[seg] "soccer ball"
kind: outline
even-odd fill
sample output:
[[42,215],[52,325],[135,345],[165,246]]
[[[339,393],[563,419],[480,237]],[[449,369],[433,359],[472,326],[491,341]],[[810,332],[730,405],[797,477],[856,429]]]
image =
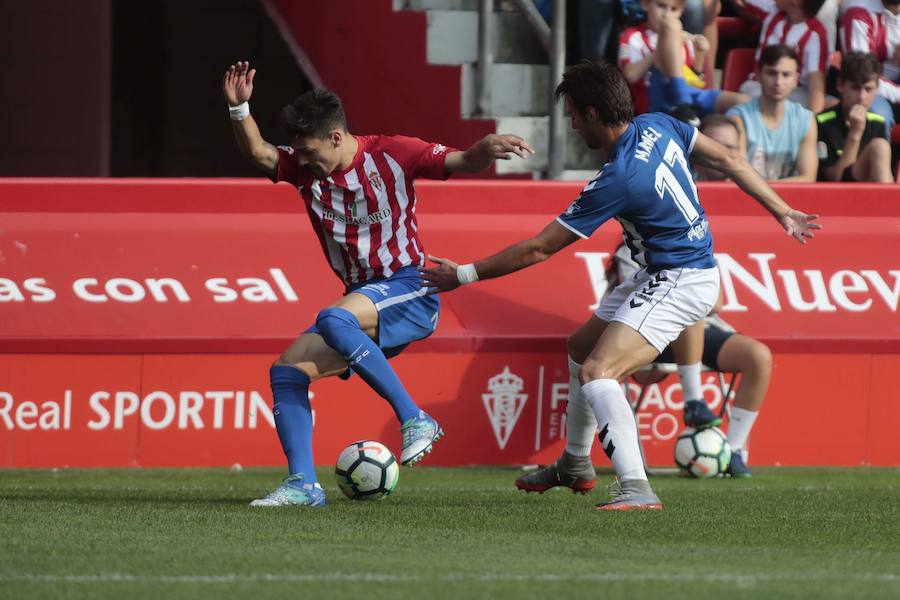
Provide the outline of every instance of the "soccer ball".
[[348,498],[356,500],[368,500],[379,499],[392,493],[396,487],[399,476],[399,466],[394,456],[387,447],[377,441],[363,440],[352,443],[342,451],[337,461],[335,471],[338,486]]
[[695,478],[710,478],[724,473],[729,464],[731,457],[731,450],[723,433],[720,429],[713,427],[698,431],[692,428],[686,428],[679,436],[675,445],[675,461],[681,471]]

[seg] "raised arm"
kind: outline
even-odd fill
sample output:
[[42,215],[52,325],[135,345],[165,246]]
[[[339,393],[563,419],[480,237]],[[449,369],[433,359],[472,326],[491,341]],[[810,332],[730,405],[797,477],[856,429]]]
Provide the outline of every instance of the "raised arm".
[[737,183],[740,188],[751,196],[772,214],[785,230],[790,235],[802,243],[806,243],[806,238],[814,237],[813,230],[820,229],[820,225],[813,222],[819,215],[809,215],[793,209],[787,204],[749,164],[744,157],[732,152],[714,140],[698,132],[691,156],[694,162],[726,173]]
[[522,138],[516,135],[508,134],[489,134],[464,151],[449,152],[445,160],[445,168],[449,173],[460,172],[476,173],[487,169],[496,159],[509,160],[512,153],[524,159],[530,154],[534,154],[534,149]]
[[249,112],[249,100],[252,94],[254,78],[257,70],[249,68],[249,62],[237,62],[226,70],[223,79],[223,93],[228,104],[232,120],[232,128],[240,151],[249,161],[270,177],[274,177],[277,168],[278,152],[275,147],[264,140],[255,121]]
[[422,284],[431,293],[453,290],[461,285],[484,279],[496,278],[530,266],[545,260],[578,239],[577,235],[554,220],[549,224],[536,236],[513,245],[494,255],[466,265],[458,265],[451,260],[432,256],[427,257],[438,266],[431,268],[421,268]]

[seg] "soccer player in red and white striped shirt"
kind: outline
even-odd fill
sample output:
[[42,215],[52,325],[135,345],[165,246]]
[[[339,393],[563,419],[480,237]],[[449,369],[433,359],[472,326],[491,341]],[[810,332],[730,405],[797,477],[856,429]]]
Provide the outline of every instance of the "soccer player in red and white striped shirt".
[[418,408],[387,361],[411,343],[430,336],[438,322],[439,302],[423,290],[418,268],[426,263],[415,215],[416,196],[413,181],[417,178],[445,179],[455,172],[479,172],[489,167],[495,159],[508,159],[514,154],[524,158],[533,150],[523,139],[513,135],[490,135],[463,151],[405,136],[355,136],[348,132],[341,100],[329,90],[319,89],[303,94],[282,110],[282,120],[290,140],[290,147],[275,147],[264,140],[248,108],[256,70],[239,61],[225,72],[223,86],[237,143],[244,156],[276,182],[285,181],[296,187],[332,270],[345,283],[345,295],[319,313],[315,323],[290,345],[270,369],[276,427],[291,473],[275,491],[251,504],[255,506],[325,505],[324,492],[317,482],[312,453],[312,420],[307,388],[312,380],[337,375],[346,378],[352,370],[391,404],[401,424],[402,443],[401,464],[413,465],[424,457],[443,433],[436,421]]
[[815,114],[825,108],[825,83],[829,53],[827,34],[825,29],[815,16],[825,0],[744,0],[741,4],[763,21],[753,70],[748,81],[742,85],[740,91],[752,96],[760,96],[761,90],[757,77],[760,52],[767,46],[781,44],[794,48],[798,56],[799,68],[799,83],[789,99],[801,103]]

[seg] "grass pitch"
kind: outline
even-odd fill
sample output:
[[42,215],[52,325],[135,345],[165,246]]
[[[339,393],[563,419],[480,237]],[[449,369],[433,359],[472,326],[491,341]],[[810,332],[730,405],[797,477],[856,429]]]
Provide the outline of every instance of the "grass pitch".
[[[511,483],[521,472],[514,469],[417,469],[403,469],[395,495],[377,502],[345,501],[327,470],[319,472],[330,503],[325,509],[250,509],[246,502],[272,489],[282,473],[274,469],[223,470],[0,470],[0,598],[185,598],[192,597],[413,599],[532,598],[900,598],[900,469],[756,469],[754,479],[698,481],[660,476],[652,481],[666,508],[662,513],[600,513],[589,508],[606,498],[601,485],[585,498],[557,489],[541,496],[515,491]],[[613,479],[601,474],[598,483]]]

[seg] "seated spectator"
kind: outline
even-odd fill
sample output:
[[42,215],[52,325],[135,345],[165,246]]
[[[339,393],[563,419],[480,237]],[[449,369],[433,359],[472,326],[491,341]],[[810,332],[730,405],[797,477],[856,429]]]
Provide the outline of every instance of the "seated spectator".
[[892,183],[891,154],[884,117],[869,111],[877,92],[880,73],[880,65],[875,55],[866,53],[850,53],[843,57],[837,84],[841,99],[840,106],[817,115],[818,126],[819,180],[849,182],[860,181]]
[[826,31],[815,16],[823,4],[823,0],[761,0],[743,0],[742,4],[763,21],[756,56],[756,68],[748,80],[740,88],[741,92],[754,96],[761,94],[760,83],[757,78],[762,50],[769,46],[779,44],[788,46],[796,50],[799,74],[798,84],[792,93],[790,99],[803,105],[815,113],[823,110],[825,106],[825,86],[829,51]]
[[[578,37],[580,45],[580,57],[596,62],[607,59],[615,60],[615,47],[613,34],[620,22],[628,26],[636,25],[646,20],[646,14],[641,5],[641,0],[578,0]],[[717,32],[715,20],[720,8],[718,0],[685,0],[684,9],[681,20],[685,30],[691,33],[704,35],[711,43],[709,56],[714,58],[717,44]]]
[[787,99],[797,84],[798,70],[798,60],[796,52],[787,45],[774,45],[764,49],[760,55],[758,76],[761,86],[762,94],[749,102],[735,107],[728,112],[740,134],[741,150],[755,170],[767,180],[778,180],[788,182],[815,182],[818,164],[816,156],[817,127],[813,114],[798,103]]
[[883,81],[879,86],[879,92],[871,107],[871,111],[884,117],[886,127],[889,133],[895,122],[895,111],[900,112],[900,94],[896,84],[900,82],[900,1],[894,2],[887,0],[849,0],[845,6],[840,22],[840,31],[841,45],[844,53],[858,52],[874,54],[880,63]]
[[685,33],[679,20],[684,8],[684,0],[643,0],[642,5],[647,13],[647,22],[625,31],[620,42],[619,65],[631,86],[636,112],[657,111],[674,113],[679,111],[686,117],[684,110],[690,110],[701,116],[715,112],[722,112],[748,98],[744,95],[713,89],[704,89],[703,68],[709,44],[704,36]]
[[[713,370],[740,374],[741,380],[736,393],[728,427],[727,440],[734,454],[725,474],[735,477],[749,477],[753,475],[747,465],[748,455],[747,442],[768,388],[772,370],[772,354],[766,345],[748,336],[737,333],[734,328],[719,317],[717,313],[724,301],[720,290],[719,301],[707,317],[695,325],[703,328],[701,336],[702,346],[698,355],[703,365]],[[687,425],[702,428],[694,419],[698,415],[706,415],[706,419],[716,418],[702,398],[700,363],[693,366],[679,363],[678,370],[685,402],[684,420]],[[630,250],[623,244],[615,252],[606,276],[611,285],[633,275],[639,267],[632,259]],[[676,362],[676,355],[685,353],[684,346],[679,353],[678,345],[688,333],[687,329],[658,357],[657,362],[668,363]],[[635,379],[644,384],[655,383],[646,373],[635,373]],[[704,425],[718,425],[722,421],[717,418]]]
[[[739,132],[735,123],[724,115],[714,114],[706,116],[702,121],[699,128],[700,132],[715,140],[733,152],[741,152]],[[694,171],[696,181],[725,181],[729,178],[723,172],[703,166],[696,165]]]

